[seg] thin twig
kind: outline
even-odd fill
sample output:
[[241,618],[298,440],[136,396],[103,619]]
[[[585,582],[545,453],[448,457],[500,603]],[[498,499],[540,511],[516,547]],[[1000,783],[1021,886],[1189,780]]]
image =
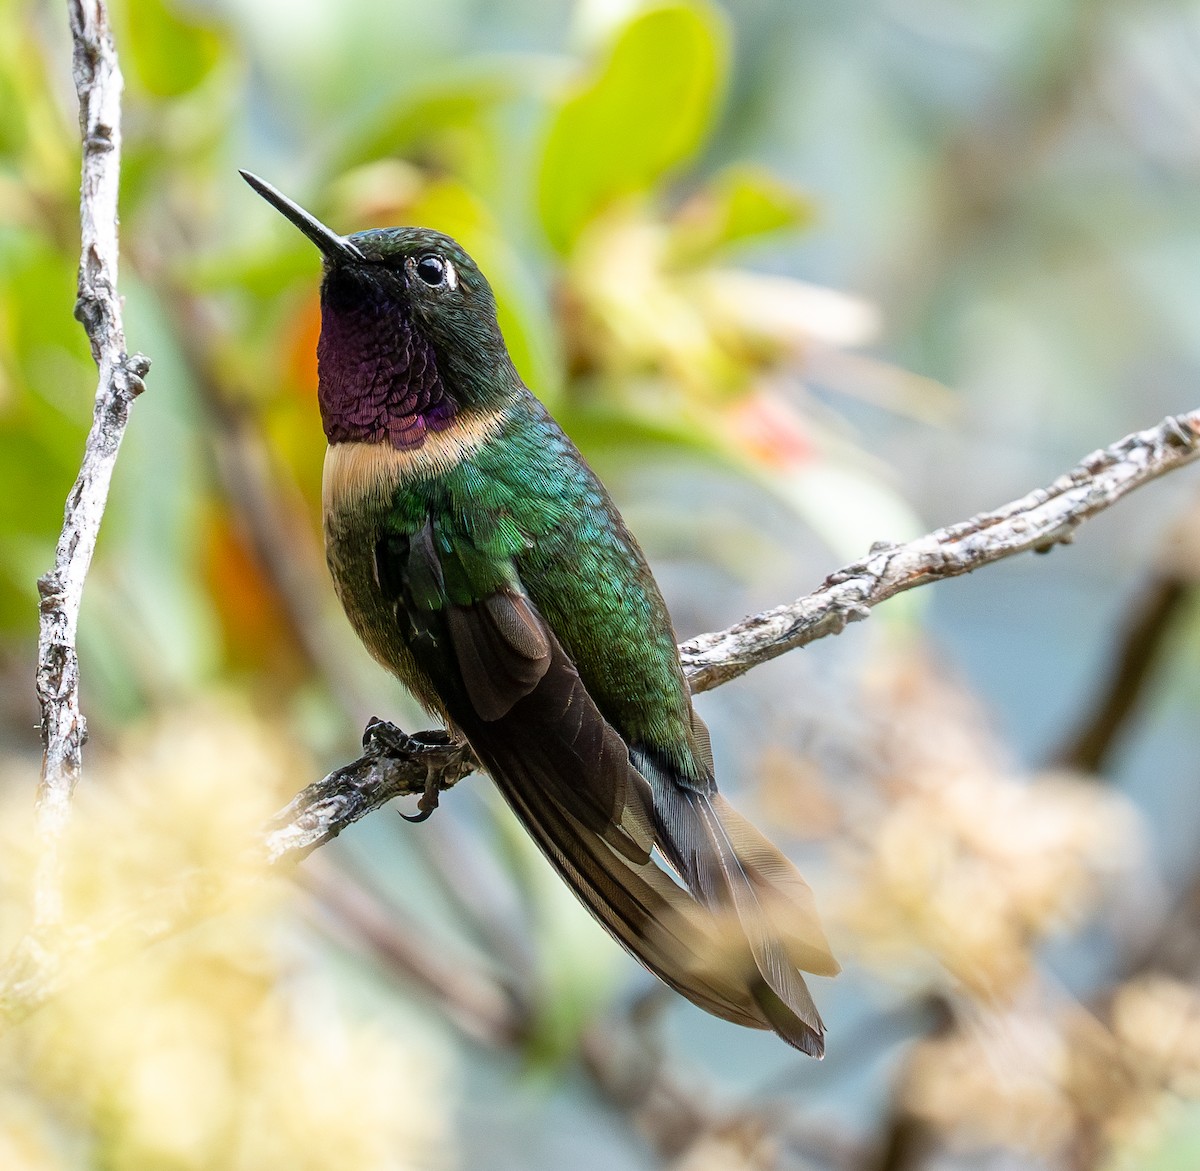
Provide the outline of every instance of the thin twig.
[[1069,543],[1077,527],[1136,488],[1200,456],[1200,414],[1200,410],[1164,419],[1158,426],[1128,436],[1092,454],[1045,489],[1038,489],[1000,508],[901,545],[877,544],[865,558],[831,575],[818,590],[787,605],[751,617],[722,632],[700,636],[680,646],[693,691],[704,691],[741,675],[754,666],[830,634],[839,633],[848,623],[868,617],[869,609],[902,592],[927,583],[972,572],[985,565],[1032,549],[1043,553],[1058,543]]
[[[816,591],[789,604],[745,619],[724,631],[698,636],[680,647],[693,692],[712,689],[781,654],[843,630],[850,622],[867,618],[872,607],[903,591],[945,578],[961,575],[1028,550],[1046,551],[1055,544],[1069,542],[1077,526],[1140,486],[1200,456],[1200,410],[1164,420],[1159,426],[1129,436],[1088,456],[1075,468],[1052,483],[998,509],[901,545],[877,544],[865,558],[831,575]],[[377,721],[367,729],[366,754],[305,789],[282,811],[267,839],[267,853],[273,863],[298,858],[337,835],[345,827],[396,796],[449,788],[477,767],[467,746],[451,744],[440,732],[410,736]]]
[[69,815],[70,801],[80,774],[86,724],[80,708],[76,634],[81,599],[107,498],[111,476],[133,399],[141,392],[150,361],[140,354],[127,355],[117,284],[118,260],[117,215],[120,149],[120,98],[123,85],[103,0],[69,0],[69,14],[74,43],[73,74],[79,100],[82,143],[81,254],[75,315],[87,332],[99,373],[93,419],[79,475],[68,497],[53,570],[39,580],[40,622],[36,687],[40,705],[44,755],[38,798],[39,867],[34,895],[34,933],[52,929],[61,919],[59,843]]
[[1200,587],[1200,499],[1183,511],[1161,534],[1153,572],[1131,602],[1104,669],[1100,671],[1087,705],[1069,734],[1050,757],[1049,766],[1077,770],[1099,777],[1146,701],[1146,696],[1167,662],[1172,640]]
[[1069,737],[1053,755],[1051,765],[1096,775],[1102,772],[1144,698],[1148,685],[1156,675],[1169,644],[1169,637],[1194,594],[1195,582],[1181,575],[1157,574],[1147,583],[1133,603],[1130,616],[1120,634],[1111,666],[1099,685],[1087,711]]
[[478,1042],[497,1048],[518,1046],[528,1039],[531,1023],[530,1007],[502,979],[406,919],[404,912],[381,897],[364,879],[319,857],[311,860],[297,880],[314,900],[321,926],[332,936],[369,950],[392,972],[421,986],[453,1024]]

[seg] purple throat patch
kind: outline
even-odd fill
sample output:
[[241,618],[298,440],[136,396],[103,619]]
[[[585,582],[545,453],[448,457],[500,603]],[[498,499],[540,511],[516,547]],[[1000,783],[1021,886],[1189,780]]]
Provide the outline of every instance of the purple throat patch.
[[452,423],[457,410],[440,377],[432,344],[414,327],[405,307],[364,297],[349,305],[335,303],[335,298],[323,298],[321,331],[318,347],[318,400],[327,442],[387,442],[400,450],[421,447],[428,431],[441,431]]

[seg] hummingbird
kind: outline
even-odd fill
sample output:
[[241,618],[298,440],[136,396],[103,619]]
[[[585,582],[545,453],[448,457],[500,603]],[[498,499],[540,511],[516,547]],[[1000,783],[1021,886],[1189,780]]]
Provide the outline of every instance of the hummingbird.
[[603,927],[651,972],[696,1005],[725,1020],[773,1032],[808,1055],[823,1056],[825,1027],[800,971],[830,976],[839,970],[822,930],[810,888],[784,854],[732,808],[717,790],[708,731],[694,709],[667,608],[642,552],[603,485],[514,367],[498,324],[494,296],[484,274],[454,238],[420,226],[372,229],[342,237],[265,181],[243,170],[244,180],[314,243],[323,257],[317,396],[326,440],[322,501],[325,550],[335,589],[354,630],[373,656],[472,749],[517,818],[564,881]]

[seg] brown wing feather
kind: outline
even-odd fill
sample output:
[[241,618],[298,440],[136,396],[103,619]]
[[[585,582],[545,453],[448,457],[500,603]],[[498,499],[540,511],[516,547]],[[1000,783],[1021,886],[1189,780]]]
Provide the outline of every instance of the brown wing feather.
[[472,706],[484,720],[496,720],[505,715],[516,701],[536,687],[546,672],[550,659],[549,645],[540,629],[527,623],[522,612],[526,610],[518,597],[498,593],[470,607],[449,606],[445,614],[451,641]]

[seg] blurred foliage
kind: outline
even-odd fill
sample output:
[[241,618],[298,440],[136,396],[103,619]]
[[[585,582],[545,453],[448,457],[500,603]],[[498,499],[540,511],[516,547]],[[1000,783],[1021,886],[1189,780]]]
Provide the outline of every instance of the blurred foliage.
[[[266,724],[226,704],[172,712],[152,727],[132,731],[108,759],[93,762],[88,790],[81,793],[66,845],[66,939],[100,938],[100,968],[68,976],[65,991],[0,1045],[0,1156],[15,1171],[90,1165],[122,1171],[150,1168],[244,1171],[273,1166],[320,1169],[428,1167],[445,1147],[447,1136],[436,1053],[383,1022],[357,1022],[317,976],[299,976],[274,937],[295,918],[294,895],[249,854],[245,845],[307,767]],[[10,947],[29,903],[34,858],[28,805],[20,785],[11,785],[6,799],[3,886],[0,909]],[[180,882],[204,880],[204,900],[193,909],[204,925],[149,952],[137,932],[113,932],[113,925],[131,917],[148,927],[178,899]]]
[[[515,363],[610,482],[653,558],[684,634],[796,595],[876,540],[902,538],[1028,491],[1089,449],[1195,402],[1198,5],[1188,0],[820,3],[816,0],[523,0],[216,2],[114,0],[113,21],[126,77],[121,276],[130,342],[155,362],[122,451],[80,628],[85,704],[93,731],[69,849],[71,931],[101,952],[51,1003],[0,1037],[0,1165],[17,1168],[504,1167],[868,1167],[910,1121],[932,1138],[913,1168],[1004,1149],[1005,1166],[1189,1169],[1197,1158],[1197,925],[1171,918],[1165,888],[1192,889],[1195,761],[1196,622],[1190,613],[1133,750],[1097,780],[1031,767],[1093,688],[1124,590],[1151,564],[1195,582],[1194,507],[1159,551],[1166,496],[1123,504],[1070,552],[998,569],[933,602],[919,590],[832,646],[813,647],[704,699],[724,779],[803,856],[849,972],[816,992],[830,1025],[831,1061],[796,1074],[781,1046],[674,1005],[625,997],[631,971],[478,782],[462,786],[431,824],[407,833],[378,816],[332,847],[343,901],[263,876],[248,845],[273,807],[348,754],[367,714],[422,720],[360,650],[330,597],[318,544],[322,438],[314,400],[318,261],[310,245],[237,181],[239,165],[261,173],[340,230],[418,222],[456,235],[490,275]],[[72,309],[77,248],[78,146],[64,14],[46,0],[0,0],[0,736],[6,784],[0,923],[6,949],[26,928],[36,750],[30,692],[38,576],[48,565],[90,416],[94,369]],[[931,998],[949,1006],[950,1024],[893,1036],[874,1021]],[[184,899],[202,923],[148,950],[135,943]],[[718,1091],[667,1092],[677,1054],[703,1068]]]
[[558,106],[548,128],[539,166],[538,203],[542,224],[551,243],[560,251],[569,253],[588,224],[617,201],[649,195],[667,174],[693,159],[712,126],[725,70],[725,32],[716,11],[695,3],[656,5],[636,14],[615,34],[591,76],[583,78]]

